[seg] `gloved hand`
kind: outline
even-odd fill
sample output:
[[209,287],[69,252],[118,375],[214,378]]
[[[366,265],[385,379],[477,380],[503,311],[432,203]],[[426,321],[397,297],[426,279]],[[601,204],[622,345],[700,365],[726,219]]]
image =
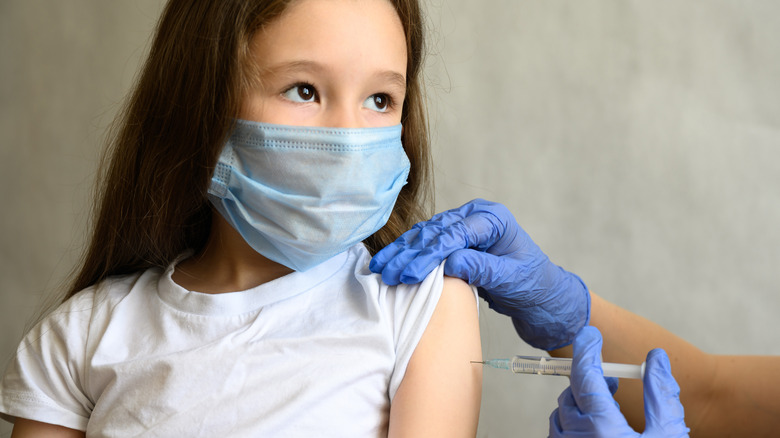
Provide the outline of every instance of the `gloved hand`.
[[519,225],[505,206],[480,199],[476,199],[460,207],[435,215],[431,220],[418,223],[394,242],[377,253],[369,265],[371,271],[382,274],[383,281],[389,285],[418,283],[446,258],[445,274],[462,279],[478,288],[480,296],[487,301],[492,309],[511,317],[518,334],[533,347],[550,350],[569,345],[577,332],[588,323],[590,314],[590,294],[580,278],[552,263]]
[[679,399],[680,388],[671,373],[669,359],[662,349],[654,349],[647,355],[644,382],[644,395],[646,426],[644,433],[640,435],[631,428],[620,411],[617,403],[612,396],[617,389],[617,379],[611,378],[604,379],[600,357],[602,338],[596,327],[585,327],[577,335],[573,343],[574,353],[571,378],[571,386],[562,393],[558,400],[559,407],[550,416],[549,437],[610,437],[619,438],[630,437],[661,438],[688,437],[689,430],[685,425],[683,407]]

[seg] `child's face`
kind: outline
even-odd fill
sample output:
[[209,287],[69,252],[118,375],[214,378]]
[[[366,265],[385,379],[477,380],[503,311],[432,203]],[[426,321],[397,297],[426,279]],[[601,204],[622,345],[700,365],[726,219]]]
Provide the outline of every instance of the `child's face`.
[[394,8],[387,0],[299,0],[291,5],[283,15],[256,33],[252,42],[251,51],[260,73],[260,85],[250,89],[244,97],[240,118],[260,122],[293,125],[350,128],[391,126],[400,123],[402,106],[405,95],[405,79],[407,56],[404,29]]

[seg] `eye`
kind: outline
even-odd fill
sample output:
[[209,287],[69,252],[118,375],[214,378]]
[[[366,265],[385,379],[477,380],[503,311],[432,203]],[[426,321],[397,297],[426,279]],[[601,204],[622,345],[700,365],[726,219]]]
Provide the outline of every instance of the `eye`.
[[317,94],[316,90],[313,85],[303,83],[301,84],[297,84],[291,87],[281,94],[287,99],[294,102],[304,103],[313,102],[317,101]]
[[389,95],[383,93],[379,93],[371,96],[364,101],[363,106],[366,108],[379,112],[385,112],[389,110],[392,106],[392,100]]

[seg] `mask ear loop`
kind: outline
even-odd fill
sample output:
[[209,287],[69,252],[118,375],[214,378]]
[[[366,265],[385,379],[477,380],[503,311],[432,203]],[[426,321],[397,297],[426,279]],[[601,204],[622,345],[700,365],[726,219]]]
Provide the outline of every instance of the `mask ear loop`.
[[[208,193],[216,196],[220,198],[224,198],[227,196],[229,183],[235,159],[232,148],[228,143],[222,151],[222,155],[216,165],[214,171],[208,191]],[[227,158],[227,163],[223,162],[222,158]],[[230,157],[225,157],[228,153]]]

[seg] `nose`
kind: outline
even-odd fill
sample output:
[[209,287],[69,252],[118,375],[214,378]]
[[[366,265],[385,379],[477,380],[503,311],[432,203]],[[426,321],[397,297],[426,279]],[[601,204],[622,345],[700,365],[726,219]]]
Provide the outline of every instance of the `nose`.
[[360,108],[356,108],[344,102],[338,102],[330,107],[327,111],[323,126],[338,128],[359,128],[364,127],[360,115]]

